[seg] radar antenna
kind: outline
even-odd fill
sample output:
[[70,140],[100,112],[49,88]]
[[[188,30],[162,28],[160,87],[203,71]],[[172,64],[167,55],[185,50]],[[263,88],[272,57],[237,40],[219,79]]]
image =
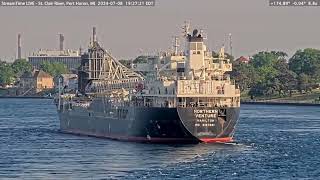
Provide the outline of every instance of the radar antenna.
[[220,50],[219,55],[219,59],[225,59],[225,54],[224,45],[223,45]]
[[184,32],[183,33],[184,37],[188,36],[190,28],[190,22],[186,21],[183,23],[185,23],[183,27]]
[[206,40],[207,39],[207,35],[202,28],[201,30],[200,28],[200,33],[198,33],[202,36],[200,37],[204,37],[202,38]]

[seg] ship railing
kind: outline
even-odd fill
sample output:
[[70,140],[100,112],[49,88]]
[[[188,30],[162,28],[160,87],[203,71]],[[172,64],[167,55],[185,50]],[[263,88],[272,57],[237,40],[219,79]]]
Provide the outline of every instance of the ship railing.
[[137,88],[137,84],[139,84],[139,79],[135,78],[131,78],[133,79],[128,79],[110,80],[106,80],[95,82],[92,86],[90,91],[97,92],[101,93],[115,90],[126,89],[133,89]]
[[185,102],[178,102],[177,105],[179,107],[186,107],[187,105],[187,103]]
[[235,107],[239,106],[239,102],[226,103],[220,102],[188,102],[190,103],[182,102],[178,102],[177,105],[179,107]]

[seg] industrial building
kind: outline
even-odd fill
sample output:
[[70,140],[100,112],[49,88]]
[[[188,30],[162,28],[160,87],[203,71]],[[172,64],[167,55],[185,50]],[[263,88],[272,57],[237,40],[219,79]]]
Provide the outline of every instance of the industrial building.
[[81,57],[79,51],[71,50],[39,50],[38,52],[34,53],[33,54],[33,55],[28,57],[28,61],[37,69],[39,69],[41,64],[45,62],[56,63],[61,63],[65,65],[69,70],[73,70],[78,68],[80,65],[81,61]]
[[[55,63],[61,63],[65,65],[70,71],[75,70],[80,66],[81,62],[81,50],[78,51],[74,50],[65,50],[64,47],[64,42],[65,38],[63,34],[59,34],[59,50],[45,50],[41,49],[37,52],[28,57],[28,61],[35,67],[33,68],[39,69],[42,63],[46,62]],[[18,41],[18,49],[21,45],[20,39],[19,38]]]

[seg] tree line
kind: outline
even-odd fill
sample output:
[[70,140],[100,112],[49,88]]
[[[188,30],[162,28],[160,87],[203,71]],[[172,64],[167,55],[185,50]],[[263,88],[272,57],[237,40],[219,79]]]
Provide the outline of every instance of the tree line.
[[[263,51],[253,55],[250,59],[249,63],[244,63],[235,59],[231,56],[227,54],[227,58],[231,59],[233,66],[233,70],[230,74],[231,76],[236,82],[242,92],[247,92],[253,98],[278,95],[276,96],[290,96],[296,92],[304,93],[305,92],[311,92],[313,89],[318,87],[320,82],[320,50],[316,49],[309,48],[301,50],[298,50],[292,57],[288,57],[287,53],[280,51]],[[32,66],[26,59],[19,59],[11,63],[0,61],[0,84],[2,85],[13,84],[23,73],[34,71]],[[48,73],[54,77],[69,72],[65,64],[45,62],[41,64],[40,69]]]
[[[30,63],[25,59],[18,59],[13,62],[14,63],[9,63],[5,61],[0,61],[0,85],[7,85],[14,84],[24,73],[29,72],[31,73],[34,69]],[[55,77],[61,74],[67,73],[68,71],[67,67],[64,64],[60,63],[55,63],[45,62],[40,65],[40,70],[44,70],[43,71],[48,73],[52,76]]]
[[250,58],[249,63],[243,63],[239,61],[233,61],[233,70],[231,73],[231,77],[235,80],[241,91],[248,91],[248,95],[252,98],[271,96],[277,95],[278,97],[291,96],[295,92],[305,93],[306,92],[311,92],[313,89],[318,87],[320,82],[320,50],[316,49],[309,48],[296,51],[292,57],[288,58],[287,53],[280,51],[270,51],[272,52],[265,51],[255,54]]

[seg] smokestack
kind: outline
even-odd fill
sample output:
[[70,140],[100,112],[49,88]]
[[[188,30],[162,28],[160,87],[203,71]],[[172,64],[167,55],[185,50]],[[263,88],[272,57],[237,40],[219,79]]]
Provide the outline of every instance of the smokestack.
[[79,52],[80,57],[82,54],[82,47],[80,45]]
[[18,54],[17,58],[20,59],[21,59],[21,34],[18,34]]
[[64,49],[64,38],[63,34],[59,34],[59,47],[60,49],[58,50],[63,51]]
[[96,32],[96,27],[93,27],[93,42],[96,42],[97,41]]

